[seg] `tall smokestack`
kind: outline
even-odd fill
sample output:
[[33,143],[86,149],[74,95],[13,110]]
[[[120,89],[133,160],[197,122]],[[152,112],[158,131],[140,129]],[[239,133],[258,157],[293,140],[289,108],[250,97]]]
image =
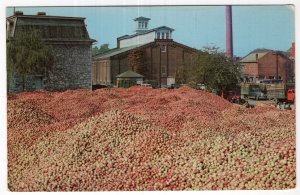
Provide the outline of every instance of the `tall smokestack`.
[[231,5],[227,5],[226,8],[226,55],[228,58],[232,58],[233,56],[233,41],[232,36],[233,38],[232,33],[232,10]]

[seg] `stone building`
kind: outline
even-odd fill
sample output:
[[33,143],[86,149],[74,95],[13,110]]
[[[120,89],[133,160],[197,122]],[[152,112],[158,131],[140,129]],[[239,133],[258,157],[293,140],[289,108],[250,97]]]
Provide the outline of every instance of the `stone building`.
[[[253,82],[257,82],[261,80],[268,79],[276,79],[283,80],[284,83],[289,82],[292,80],[292,73],[291,62],[288,57],[287,58],[283,52],[276,52],[269,50],[270,51],[256,52],[252,52],[243,58],[239,61],[241,63],[242,67],[242,72],[244,80],[244,81]],[[278,78],[276,78],[277,76],[277,71],[278,73]]]
[[[46,44],[51,45],[54,55],[54,63],[49,71],[42,75],[27,75],[25,81],[25,91],[30,91],[39,89],[43,89],[51,91],[60,91],[70,89],[77,89],[81,88],[88,89],[92,89],[92,69],[91,71],[92,63],[91,51],[92,43],[96,41],[90,38],[84,21],[86,18],[76,17],[48,16],[45,12],[38,12],[37,15],[24,15],[23,12],[17,12],[12,16],[11,16],[6,19],[7,41],[14,38],[17,34],[28,31],[30,29],[36,29],[40,31],[42,36],[42,39]],[[20,76],[15,75],[8,91],[15,92],[23,91]]]
[[153,82],[157,83],[160,86],[164,86],[169,85],[175,82],[175,76],[179,66],[185,64],[197,50],[174,41],[172,38],[173,29],[166,26],[162,26],[148,30],[150,18],[140,17],[133,20],[136,22],[136,32],[132,35],[127,35],[117,38],[117,47],[103,54],[97,55],[93,57],[93,85],[116,85],[116,76],[131,69],[131,66],[128,58],[131,51],[137,49],[143,51],[143,61],[145,64],[147,70],[145,74],[141,74],[144,76],[144,81]]

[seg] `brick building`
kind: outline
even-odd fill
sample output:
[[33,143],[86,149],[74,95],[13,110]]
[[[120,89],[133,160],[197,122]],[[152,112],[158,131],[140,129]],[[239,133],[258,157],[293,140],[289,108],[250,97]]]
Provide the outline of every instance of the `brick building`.
[[[278,79],[283,80],[284,83],[288,82],[292,80],[292,75],[291,62],[288,57],[287,57],[281,52],[267,51],[263,51],[265,52],[253,52],[249,54],[243,58],[239,61],[241,63],[242,67],[242,72],[244,81],[255,82],[266,79]],[[278,69],[278,78],[276,78],[277,76],[277,71]],[[278,64],[278,68],[277,69],[277,64]]]
[[117,38],[117,48],[111,50],[106,53],[99,55],[93,56],[93,85],[107,85],[111,84],[116,85],[116,76],[126,71],[130,70],[130,66],[128,58],[130,51],[137,49],[141,50],[144,55],[144,62],[147,69],[147,73],[143,75],[145,81],[155,81],[160,86],[164,86],[169,85],[175,82],[175,76],[179,66],[184,64],[184,62],[190,59],[192,54],[196,52],[197,50],[174,41],[172,38],[173,29],[166,26],[162,26],[152,29],[148,29],[149,18],[139,17],[134,20],[137,26],[136,33],[132,35],[127,35]]
[[291,47],[290,50],[290,55],[289,57],[291,61],[292,75],[292,81],[295,81],[295,42],[293,42]]
[[[25,91],[30,91],[39,89],[43,89],[51,91],[82,88],[91,89],[92,85],[91,70],[92,64],[91,49],[92,43],[96,40],[90,39],[84,20],[86,18],[74,17],[48,16],[45,12],[40,12],[36,15],[24,15],[23,12],[17,12],[12,16],[6,18],[7,41],[14,38],[17,34],[28,31],[30,29],[38,29],[41,33],[43,41],[47,44],[52,46],[54,57],[54,63],[50,71],[43,75],[27,75],[25,81]],[[9,91],[14,92],[23,91],[20,76],[15,75],[9,88]]]

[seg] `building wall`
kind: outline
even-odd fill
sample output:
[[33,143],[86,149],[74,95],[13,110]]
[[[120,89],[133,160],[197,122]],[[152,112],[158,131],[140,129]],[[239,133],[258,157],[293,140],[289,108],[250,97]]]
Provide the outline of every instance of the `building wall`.
[[[265,55],[257,60],[257,62],[246,63],[242,63],[243,69],[243,74],[256,78],[252,81],[256,82],[255,81],[263,79],[272,79],[276,77],[277,62],[276,61],[276,55],[273,55],[273,52],[270,52]],[[278,74],[281,79],[285,82],[286,82],[292,79],[292,70],[290,61],[286,58],[280,55],[278,55]]]
[[291,47],[290,54],[290,59],[293,60],[295,59],[295,42],[293,42]]
[[[148,46],[141,49],[144,51],[145,57],[145,63],[147,67],[147,73],[143,75],[144,77],[144,81],[149,80],[155,80],[159,84],[160,82],[162,86],[167,85],[168,78],[175,78],[176,72],[179,66],[183,64],[185,61],[189,60],[194,51],[186,48],[179,45],[174,44],[174,42],[170,41],[160,41],[162,42],[157,41],[155,44],[151,44]],[[99,62],[93,61],[94,64],[103,62],[109,60],[111,64],[111,80],[112,84],[116,85],[116,79],[115,77],[119,74],[131,69],[129,65],[128,58],[128,53],[118,56],[111,57],[110,59],[103,59]],[[96,78],[93,78],[93,84],[99,84],[94,82]],[[165,52],[162,52],[163,48],[166,48]],[[101,77],[105,78],[105,75],[101,74]]]
[[258,76],[258,63],[256,62],[252,62],[250,63],[242,63],[243,69],[243,74],[245,75],[249,75]]
[[[54,56],[54,62],[51,68],[47,74],[41,75],[37,75],[42,77],[43,84],[43,89],[50,91],[61,91],[69,89],[91,89],[92,85],[92,75],[91,66],[92,62],[91,55],[91,46],[85,45],[66,45],[62,44],[60,45],[52,45]],[[36,75],[27,75],[25,78],[25,91],[31,91],[36,90],[37,80],[41,77],[36,77]],[[9,91],[14,92],[19,92],[23,91],[23,80],[21,76],[15,75],[15,77],[10,85]]]
[[108,84],[112,82],[111,77],[111,62],[108,58],[107,60],[103,60],[95,61],[93,63],[93,83],[94,85],[101,84],[103,85]]
[[[258,70],[260,77],[264,77],[267,79],[269,79],[269,77],[276,77],[277,62],[276,61],[276,55],[273,55],[273,53],[271,51],[264,56],[258,60],[259,66],[258,65]],[[278,55],[278,74],[281,79],[285,82],[286,82],[291,79],[291,69],[289,61],[287,58],[283,57],[280,55]]]
[[[8,91],[11,92],[31,91],[37,90],[36,89],[36,81],[39,77],[34,76],[36,75],[24,75],[24,77],[15,73],[13,78],[12,78],[8,84]],[[43,77],[42,80],[43,81],[44,81]],[[24,86],[24,90],[23,88]]]
[[291,76],[292,74],[291,78],[292,77],[291,79],[294,83],[295,79],[295,43],[292,43],[292,46],[290,52],[291,67],[291,73],[292,71]]
[[53,69],[49,73],[48,80],[47,78],[45,89],[50,90],[58,90],[77,89],[82,88],[87,89],[91,89],[92,69],[91,71],[92,66],[91,51],[91,46],[87,45],[54,45],[53,48],[55,54],[54,57],[54,64]]
[[128,39],[120,40],[120,48],[128,47],[130,46],[142,44],[149,43],[153,41],[154,41],[155,37],[155,32],[150,32],[152,33],[148,33],[143,35],[136,36]]

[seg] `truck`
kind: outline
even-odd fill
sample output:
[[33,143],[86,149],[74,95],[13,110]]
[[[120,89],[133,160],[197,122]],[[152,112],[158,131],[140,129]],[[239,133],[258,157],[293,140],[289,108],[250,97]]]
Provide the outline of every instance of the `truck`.
[[247,98],[255,98],[256,100],[263,99],[274,100],[276,103],[281,102],[285,102],[294,103],[295,99],[295,84],[293,83],[284,83],[280,80],[263,80],[258,83],[243,83],[239,86],[241,86],[241,95]]
[[241,98],[251,98],[257,100],[267,99],[267,97],[266,93],[263,92],[265,91],[262,91],[259,84],[253,83],[242,83],[240,84],[241,90]]

